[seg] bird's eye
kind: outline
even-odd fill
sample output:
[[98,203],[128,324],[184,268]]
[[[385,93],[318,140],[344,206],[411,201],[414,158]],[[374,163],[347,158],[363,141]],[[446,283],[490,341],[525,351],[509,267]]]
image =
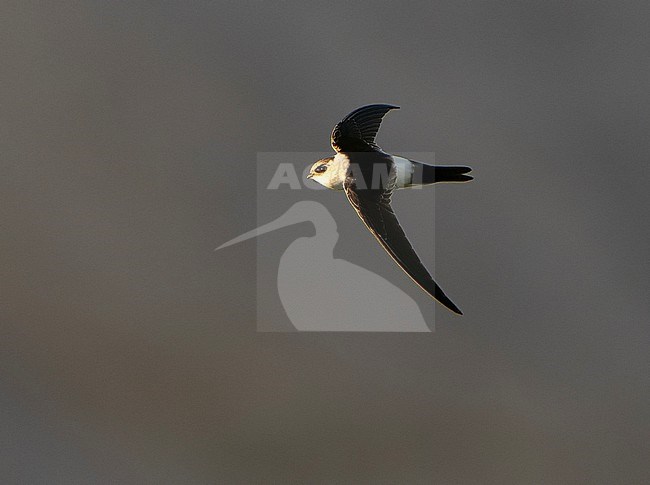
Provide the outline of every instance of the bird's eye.
[[316,173],[320,173],[318,174],[325,172],[327,169],[327,165],[319,165],[314,171]]

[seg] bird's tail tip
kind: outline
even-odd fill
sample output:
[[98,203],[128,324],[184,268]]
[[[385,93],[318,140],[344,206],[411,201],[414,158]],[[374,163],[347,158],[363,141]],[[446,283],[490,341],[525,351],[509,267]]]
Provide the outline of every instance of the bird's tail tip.
[[427,165],[423,164],[417,168],[421,170],[421,174],[418,174],[422,184],[425,185],[441,182],[443,183],[466,182],[473,180],[473,176],[467,174],[472,171],[472,168],[467,166],[447,166]]

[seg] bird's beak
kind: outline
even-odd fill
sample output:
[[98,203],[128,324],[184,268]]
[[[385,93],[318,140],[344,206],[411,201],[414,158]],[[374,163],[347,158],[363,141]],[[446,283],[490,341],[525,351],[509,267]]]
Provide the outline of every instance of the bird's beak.
[[307,176],[307,179],[309,179],[313,178],[313,173],[309,173]]

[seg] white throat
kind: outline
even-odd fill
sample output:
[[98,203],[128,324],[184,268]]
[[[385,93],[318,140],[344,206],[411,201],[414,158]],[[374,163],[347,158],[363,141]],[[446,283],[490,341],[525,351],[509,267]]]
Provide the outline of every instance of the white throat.
[[316,179],[315,180],[327,188],[334,190],[343,190],[343,185],[347,176],[347,174],[350,162],[347,156],[341,153],[337,153],[333,159],[328,165],[328,170]]

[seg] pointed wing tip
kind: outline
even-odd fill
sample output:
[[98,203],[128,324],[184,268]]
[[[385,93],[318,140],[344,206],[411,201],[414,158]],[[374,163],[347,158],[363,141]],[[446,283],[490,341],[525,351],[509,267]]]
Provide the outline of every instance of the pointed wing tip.
[[463,313],[454,303],[447,299],[447,301],[442,301],[435,297],[433,298],[440,303],[446,308],[456,315],[463,316]]
[[385,104],[368,105],[370,106],[374,106],[378,107],[387,108],[388,110],[395,109],[400,109],[400,106],[389,104],[387,104],[383,103]]
[[374,104],[369,104],[358,107],[347,115],[346,118],[350,116],[358,113],[365,110],[375,110],[379,109],[381,110],[385,110],[384,114],[393,109],[400,109],[400,106],[384,103],[372,103]]
[[463,315],[463,313],[451,300],[447,298],[445,302],[441,301],[434,297],[438,302],[442,303],[443,306],[453,313],[457,315]]

